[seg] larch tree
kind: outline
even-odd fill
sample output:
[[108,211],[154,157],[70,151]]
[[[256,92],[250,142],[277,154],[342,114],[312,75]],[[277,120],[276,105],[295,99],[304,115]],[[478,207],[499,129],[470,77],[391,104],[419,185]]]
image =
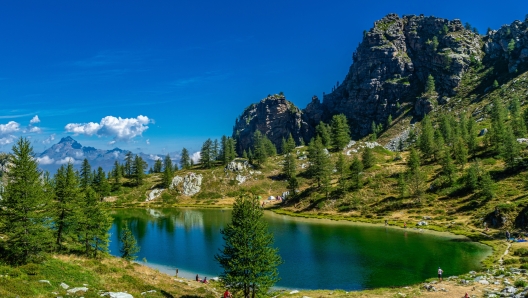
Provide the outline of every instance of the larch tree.
[[350,141],[350,131],[347,120],[345,114],[333,115],[330,125],[331,129],[331,138],[333,147],[336,151],[344,149]]
[[54,185],[54,199],[53,206],[50,211],[52,212],[53,226],[55,237],[55,243],[59,251],[62,247],[62,244],[64,240],[64,236],[70,233],[76,225],[77,220],[75,210],[79,204],[82,196],[79,180],[75,172],[71,163],[67,163],[69,165],[60,167],[54,177],[55,182]]
[[81,186],[82,188],[86,188],[91,185],[92,181],[93,181],[91,165],[90,165],[88,160],[85,158],[82,163],[80,172]]
[[375,159],[373,154],[373,150],[367,146],[363,149],[362,156],[362,163],[365,169],[371,168],[375,163]]
[[431,122],[430,118],[427,114],[423,119],[421,123],[421,133],[419,137],[419,147],[421,151],[425,158],[429,158],[433,157],[434,153],[434,129]]
[[49,247],[51,236],[49,216],[45,211],[49,206],[51,199],[50,194],[45,192],[42,182],[37,160],[34,157],[33,149],[28,139],[20,138],[12,148],[12,153],[9,157],[8,169],[6,173],[7,180],[0,204],[0,232],[3,236],[2,242],[9,262],[16,264],[24,264],[31,261],[37,261]]
[[125,223],[120,239],[121,244],[120,249],[121,257],[126,260],[128,261],[132,261],[136,259],[136,255],[140,251],[140,247],[137,244],[136,238],[134,236],[131,231]]
[[278,253],[278,249],[273,247],[273,236],[268,230],[267,222],[263,218],[263,211],[259,206],[257,198],[241,197],[237,198],[233,206],[232,221],[226,228],[221,230],[225,243],[223,248],[220,253],[215,256],[215,258],[223,270],[220,276],[223,284],[233,290],[233,292],[241,292],[241,295],[246,298],[253,297],[259,297],[266,294],[269,289],[277,282],[279,281],[278,268],[282,261]]
[[338,176],[338,181],[339,191],[344,192],[346,188],[346,175],[347,167],[344,155],[340,152],[339,151],[337,162],[336,160],[335,166]]
[[182,169],[189,169],[190,167],[190,158],[189,151],[185,148],[183,148],[181,152],[180,165]]
[[128,151],[125,156],[124,171],[125,169],[125,176],[129,178],[133,175],[133,157],[132,152]]
[[357,155],[353,157],[353,161],[350,167],[352,187],[355,189],[359,189],[362,185],[361,180],[361,174],[363,170],[363,164]]
[[331,135],[331,130],[328,124],[325,124],[325,123],[321,121],[316,127],[316,135],[320,138],[322,143],[325,148],[329,148],[331,145],[332,140]]

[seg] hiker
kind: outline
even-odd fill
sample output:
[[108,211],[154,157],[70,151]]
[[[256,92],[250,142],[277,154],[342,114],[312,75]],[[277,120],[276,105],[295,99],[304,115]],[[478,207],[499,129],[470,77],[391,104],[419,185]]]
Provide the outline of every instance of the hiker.
[[204,280],[201,282],[205,283],[203,284],[208,283],[207,278],[208,277],[204,277]]
[[440,282],[442,281],[442,277],[443,271],[439,266],[438,271],[438,277]]
[[199,280],[199,275],[197,273],[196,278],[197,283]]
[[508,243],[510,240],[511,235],[509,231],[507,229],[506,234],[506,238]]
[[232,294],[230,293],[228,289],[227,288],[223,295],[223,298],[232,298]]

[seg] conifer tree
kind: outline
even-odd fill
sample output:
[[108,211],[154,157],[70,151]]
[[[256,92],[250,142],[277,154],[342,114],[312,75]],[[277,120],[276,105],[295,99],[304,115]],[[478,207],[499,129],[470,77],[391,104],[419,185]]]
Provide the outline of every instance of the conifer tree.
[[125,172],[125,176],[129,178],[132,176],[133,172],[133,157],[132,152],[128,151],[125,156],[125,162],[124,166]]
[[398,180],[397,183],[398,189],[400,196],[400,198],[404,198],[406,193],[407,187],[407,185],[404,173],[400,173],[398,176]]
[[190,158],[188,150],[185,148],[183,148],[181,152],[181,154],[180,165],[182,169],[189,169],[190,167]]
[[435,85],[435,81],[434,78],[430,73],[427,79],[425,88],[425,92],[427,95],[431,95],[436,93]]
[[293,138],[291,133],[290,133],[288,138],[286,141],[283,137],[281,150],[283,154],[287,154],[292,152],[294,150],[295,146],[295,142]]
[[333,116],[330,124],[331,126],[331,142],[333,147],[336,151],[341,150],[350,142],[350,130],[348,125],[346,116],[343,114]]
[[450,119],[447,115],[443,114],[440,118],[440,122],[439,129],[441,131],[446,145],[451,146],[453,145],[453,130]]
[[515,137],[520,138],[524,137],[527,133],[527,129],[525,123],[521,114],[521,110],[519,101],[518,97],[514,97],[511,102],[510,109],[511,126],[513,130]]
[[203,144],[200,153],[200,164],[201,162],[203,168],[211,168],[213,164],[213,158],[212,160],[213,155],[212,150],[213,143],[211,139],[207,139]]
[[442,167],[442,173],[447,180],[448,184],[448,185],[452,185],[455,179],[456,168],[455,167],[452,160],[448,150],[445,150],[441,165]]
[[164,162],[165,166],[163,172],[162,179],[162,183],[163,187],[168,188],[169,188],[172,182],[173,176],[174,176],[173,173],[172,161],[169,155],[170,154],[167,154],[164,159]]
[[426,115],[423,119],[421,125],[422,126],[421,133],[419,139],[419,147],[423,154],[425,158],[430,158],[433,156],[434,152],[434,131],[430,118]]
[[474,155],[478,146],[477,135],[477,129],[475,120],[471,117],[468,122],[468,142],[467,140],[468,148],[469,152],[473,155]]
[[352,163],[350,167],[351,173],[351,178],[352,186],[354,189],[358,189],[362,187],[361,178],[361,174],[363,170],[363,165],[361,161],[358,157],[357,154],[354,158]]
[[132,178],[134,179],[136,186],[138,185],[142,185],[145,176],[145,172],[144,172],[147,166],[147,165],[140,156],[136,155],[133,162],[132,167]]
[[440,130],[435,130],[434,135],[434,157],[435,161],[440,161],[442,157],[443,151],[444,153],[445,144],[443,136]]
[[480,194],[486,199],[490,199],[494,197],[495,196],[494,187],[495,189],[494,183],[489,173],[490,172],[486,172],[484,173],[483,173],[480,179],[479,187],[480,189]]
[[377,139],[377,127],[375,122],[373,121],[371,125],[371,138],[370,136],[371,141],[376,141]]
[[391,114],[390,113],[387,119],[386,126],[388,128],[392,125],[393,119]]
[[336,162],[335,166],[338,176],[338,181],[339,191],[344,192],[346,188],[346,171],[347,167],[346,166],[346,162],[344,156],[341,152],[339,152],[337,161]]
[[455,159],[458,165],[460,165],[463,169],[463,166],[467,163],[468,155],[468,150],[466,146],[466,144],[463,138],[459,137],[455,145],[454,151],[455,157]]
[[267,224],[263,219],[263,212],[258,205],[258,198],[239,197],[233,205],[232,222],[226,226],[226,228],[221,230],[225,243],[223,248],[219,254],[215,255],[215,258],[223,270],[220,276],[224,286],[228,287],[235,292],[241,292],[241,295],[246,298],[265,295],[268,291],[279,279],[277,268],[282,262],[277,249],[273,247],[273,236],[268,230]]
[[327,185],[325,184],[329,183],[329,178],[331,174],[331,165],[328,153],[325,152],[321,139],[317,137],[311,140],[308,151],[309,151],[308,157],[310,161],[310,166],[309,171],[311,175],[317,183],[317,187],[326,189]]
[[121,185],[120,178],[121,180],[121,172],[119,162],[116,160],[114,164],[114,166],[112,170],[112,176],[114,181],[113,186],[113,190],[115,191],[120,189]]
[[217,139],[215,139],[212,144],[212,148],[211,153],[212,151],[211,158],[214,162],[215,161],[219,159],[220,147],[219,143]]
[[79,243],[84,246],[85,254],[88,256],[96,258],[99,253],[105,253],[108,251],[109,239],[109,230],[112,224],[112,218],[99,202],[98,196],[93,189],[89,188],[82,190],[83,194],[79,205],[76,209],[76,216],[77,220],[76,229]]
[[479,174],[480,170],[479,169],[478,162],[473,162],[468,169],[464,181],[465,179],[465,187],[469,190],[473,192],[477,190],[478,188],[479,178]]
[[92,188],[98,193],[100,199],[110,194],[111,187],[107,179],[104,171],[102,167],[98,167],[97,171],[94,177]]
[[0,233],[4,238],[0,240],[3,245],[8,261],[15,264],[23,264],[38,259],[49,246],[51,235],[49,227],[49,215],[44,212],[51,202],[50,194],[45,192],[41,180],[41,173],[38,168],[38,164],[34,156],[33,149],[28,139],[20,138],[12,148],[12,153],[9,157],[8,169],[6,173],[7,181],[0,202]]
[[263,136],[263,141],[266,153],[266,156],[269,157],[275,156],[277,153],[276,147],[275,146],[267,136]]
[[253,152],[254,157],[259,165],[263,164],[266,160],[268,156],[265,143],[264,138],[259,130],[256,130],[253,137],[254,143],[254,154]]
[[375,165],[375,159],[373,154],[372,149],[367,146],[363,149],[362,156],[362,163],[365,169],[368,169]]
[[80,176],[81,180],[81,187],[83,188],[87,188],[91,183],[93,179],[91,169],[91,167],[87,159],[85,158],[81,166]]
[[289,153],[285,155],[284,159],[283,170],[283,175],[287,178],[285,179],[289,179],[296,176],[296,161],[294,156],[290,153]]
[[329,148],[331,145],[332,140],[330,132],[330,129],[328,125],[321,121],[316,127],[316,135],[320,138],[322,143],[325,148]]
[[136,255],[140,250],[139,245],[138,247],[136,239],[126,224],[122,230],[122,234],[120,238],[121,245],[120,248],[121,258],[122,258],[128,261],[132,261],[136,259]]
[[248,159],[248,155],[246,150],[243,150],[243,152],[242,156],[244,159]]
[[162,171],[163,165],[162,160],[163,159],[159,158],[155,161],[153,169],[153,171],[151,172],[156,173],[161,173]]
[[418,198],[424,192],[425,188],[425,178],[426,180],[425,174],[420,167],[420,157],[417,151],[412,147],[410,154],[408,162],[408,169],[407,173],[408,187],[412,195]]
[[75,208],[77,208],[80,202],[82,195],[79,188],[79,180],[73,169],[73,165],[69,162],[67,166],[61,166],[58,170],[54,178],[55,181],[54,186],[54,200],[53,207],[51,208],[53,223],[53,228],[55,236],[55,243],[59,250],[62,248],[62,243],[65,235],[72,231],[73,227],[76,225]]
[[468,141],[468,125],[467,116],[464,114],[460,116],[459,120],[459,124],[460,136],[467,145]]
[[504,140],[505,130],[505,121],[506,119],[504,107],[498,98],[493,98],[493,106],[491,112],[491,126],[488,132],[491,144],[494,147],[495,153],[500,153],[501,146]]
[[505,131],[503,138],[503,142],[500,146],[501,150],[500,154],[505,163],[507,168],[511,168],[515,167],[516,163],[516,159],[519,155],[520,150],[519,145],[514,135],[513,130],[510,125],[507,125]]

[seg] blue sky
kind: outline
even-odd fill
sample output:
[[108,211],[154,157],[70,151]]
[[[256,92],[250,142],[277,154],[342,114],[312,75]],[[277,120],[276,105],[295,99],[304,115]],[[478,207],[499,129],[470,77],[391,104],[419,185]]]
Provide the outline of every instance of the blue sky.
[[433,15],[450,19],[458,18],[475,26],[483,33],[489,27],[496,29],[517,19],[523,20],[528,11],[527,1],[509,1],[505,4],[495,1],[364,1],[129,1],[5,1],[0,12],[1,41],[0,57],[0,151],[9,150],[15,137],[26,136],[32,138],[35,151],[40,152],[69,134],[84,145],[110,149],[114,147],[149,153],[179,152],[183,146],[195,152],[205,139],[231,134],[235,119],[245,107],[269,94],[284,92],[287,98],[303,109],[312,96],[330,92],[333,85],[344,78],[351,63],[351,56],[361,39],[363,30],[372,28],[374,21],[389,13]]

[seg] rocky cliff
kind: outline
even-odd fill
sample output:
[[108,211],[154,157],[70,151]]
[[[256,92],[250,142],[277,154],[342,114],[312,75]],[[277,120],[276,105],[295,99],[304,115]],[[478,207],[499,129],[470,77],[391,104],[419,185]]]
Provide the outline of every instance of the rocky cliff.
[[[364,32],[362,41],[352,56],[353,62],[346,77],[340,85],[334,87],[332,92],[323,96],[322,103],[315,95],[305,109],[301,111],[283,97],[272,96],[248,107],[237,120],[233,133],[238,142],[238,153],[252,145],[251,137],[256,129],[267,135],[275,145],[279,145],[282,138],[291,133],[298,143],[302,139],[306,142],[312,137],[315,126],[321,121],[328,122],[333,115],[342,113],[347,116],[353,137],[358,138],[370,134],[372,122],[385,123],[390,114],[393,119],[403,113],[409,106],[414,108],[412,113],[419,118],[433,110],[437,105],[446,103],[456,93],[463,76],[470,67],[483,63],[488,67],[497,64],[502,65],[507,64],[510,74],[525,66],[528,59],[528,37],[527,22],[516,21],[510,25],[505,25],[497,31],[489,31],[485,37],[465,28],[459,19],[449,20],[441,18],[411,15],[400,17],[395,14],[390,14],[375,23],[373,28]],[[438,97],[426,98],[420,96],[424,91],[426,79],[430,74],[434,77]]]

